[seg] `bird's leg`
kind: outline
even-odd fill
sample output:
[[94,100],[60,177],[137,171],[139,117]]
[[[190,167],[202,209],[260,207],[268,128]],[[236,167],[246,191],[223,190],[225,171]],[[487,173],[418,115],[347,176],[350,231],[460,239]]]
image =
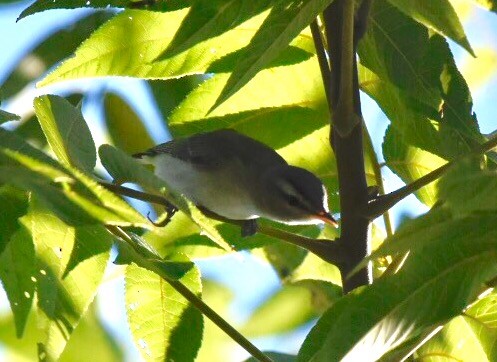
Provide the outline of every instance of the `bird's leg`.
[[165,206],[166,215],[165,219],[158,222],[154,222],[149,216],[150,212],[148,213],[147,214],[147,218],[154,226],[159,227],[165,227],[171,220],[173,216],[178,210],[174,205],[169,203],[169,204]]
[[255,219],[251,219],[249,220],[244,220],[241,225],[241,235],[242,237],[246,237],[254,235],[257,231],[258,227],[257,220]]

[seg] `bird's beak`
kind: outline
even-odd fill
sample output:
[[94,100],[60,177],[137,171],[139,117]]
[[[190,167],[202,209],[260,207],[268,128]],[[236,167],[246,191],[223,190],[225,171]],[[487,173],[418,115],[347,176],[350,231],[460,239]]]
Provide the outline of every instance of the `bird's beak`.
[[322,221],[335,227],[336,228],[338,228],[338,222],[334,219],[330,213],[325,211],[321,211],[316,215],[315,216],[317,219],[322,220]]

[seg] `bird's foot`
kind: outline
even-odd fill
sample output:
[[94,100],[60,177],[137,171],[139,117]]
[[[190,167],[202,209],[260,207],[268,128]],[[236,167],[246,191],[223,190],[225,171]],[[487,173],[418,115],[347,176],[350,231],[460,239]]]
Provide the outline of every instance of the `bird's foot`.
[[241,235],[242,237],[246,237],[254,235],[257,231],[258,226],[257,224],[257,220],[253,219],[244,221],[243,222],[241,226]]
[[147,218],[154,226],[159,227],[165,227],[171,220],[173,216],[178,210],[174,205],[170,205],[166,206],[166,215],[164,219],[157,222],[153,221],[150,217],[150,213],[151,212],[147,213]]

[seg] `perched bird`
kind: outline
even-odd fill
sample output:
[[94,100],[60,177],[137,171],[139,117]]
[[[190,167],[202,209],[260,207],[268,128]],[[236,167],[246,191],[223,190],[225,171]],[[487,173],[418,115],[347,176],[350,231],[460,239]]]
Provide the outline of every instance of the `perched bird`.
[[155,174],[164,181],[175,192],[183,195],[208,214],[231,220],[248,220],[242,229],[242,234],[250,235],[256,232],[255,219],[261,217],[288,224],[314,224],[325,222],[336,227],[337,223],[329,212],[327,201],[327,192],[321,181],[312,173],[304,169],[290,165],[273,149],[262,143],[232,130],[222,129],[173,140],[159,145],[133,156],[155,166]]

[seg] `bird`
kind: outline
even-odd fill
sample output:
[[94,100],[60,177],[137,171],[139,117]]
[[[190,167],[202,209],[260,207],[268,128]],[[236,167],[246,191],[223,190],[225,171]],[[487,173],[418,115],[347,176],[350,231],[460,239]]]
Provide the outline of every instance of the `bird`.
[[286,224],[294,225],[326,223],[338,228],[338,224],[329,211],[326,189],[321,180],[308,170],[290,165],[273,149],[265,144],[231,129],[220,129],[212,131],[200,133],[187,137],[174,139],[132,156],[145,163],[153,165],[155,174],[165,182],[173,192],[183,195],[207,215],[222,220],[238,221],[242,223],[242,236],[253,235],[257,229],[256,219],[263,218]]

